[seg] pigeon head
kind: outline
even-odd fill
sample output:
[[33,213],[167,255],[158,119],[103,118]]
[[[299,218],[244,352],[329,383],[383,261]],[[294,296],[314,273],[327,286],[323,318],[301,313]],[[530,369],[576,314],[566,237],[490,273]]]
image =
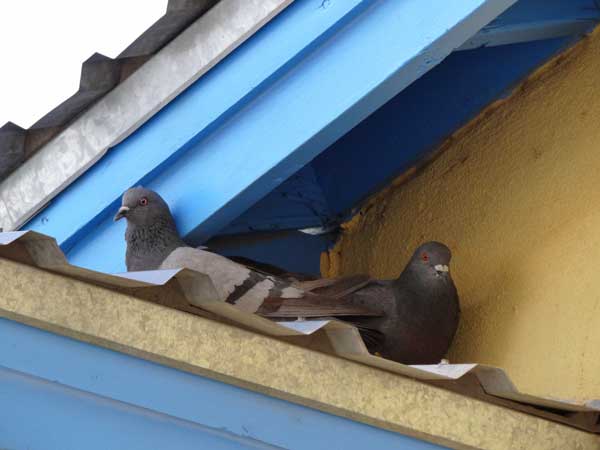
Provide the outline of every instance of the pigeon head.
[[426,271],[440,275],[448,275],[449,271],[449,265],[451,258],[451,250],[445,245],[438,242],[430,241],[419,246],[415,251],[412,257],[411,262],[412,265],[426,270]]
[[125,217],[130,224],[139,226],[150,225],[157,222],[160,219],[166,218],[171,219],[171,214],[167,203],[154,191],[140,187],[135,187],[126,191],[123,195],[122,200],[122,204],[114,218],[115,222]]

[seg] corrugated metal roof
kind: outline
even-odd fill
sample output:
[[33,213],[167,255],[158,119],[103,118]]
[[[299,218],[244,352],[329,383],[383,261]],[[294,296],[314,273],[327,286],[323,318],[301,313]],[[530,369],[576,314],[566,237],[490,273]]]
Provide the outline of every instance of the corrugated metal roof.
[[218,299],[212,280],[207,275],[186,269],[139,272],[111,275],[70,265],[54,239],[39,233],[28,231],[0,233],[0,257],[47,270],[110,289],[126,293],[145,300],[215,320],[291,341],[295,344],[332,354],[350,360],[429,383],[490,402],[596,433],[600,433],[600,408],[597,401],[575,402],[539,397],[521,393],[502,369],[479,364],[404,365],[372,355],[367,350],[357,329],[348,323],[335,320],[310,320],[290,322],[276,322],[238,309],[234,306]]
[[95,53],[82,64],[79,90],[73,95],[37,121],[27,131],[10,121],[0,128],[0,182],[67,126],[75,118],[123,81],[157,52],[220,0],[169,0],[166,13],[114,59]]
[[[137,131],[140,127],[246,41],[287,7],[294,0],[220,0],[148,59],[125,79],[121,78],[120,83],[100,97],[69,121],[67,126],[59,127],[60,131],[45,144],[39,148],[0,182],[0,226],[7,230],[16,230],[87,170],[99,161],[108,151]],[[223,112],[216,112],[213,121]],[[131,183],[140,183],[138,178]]]

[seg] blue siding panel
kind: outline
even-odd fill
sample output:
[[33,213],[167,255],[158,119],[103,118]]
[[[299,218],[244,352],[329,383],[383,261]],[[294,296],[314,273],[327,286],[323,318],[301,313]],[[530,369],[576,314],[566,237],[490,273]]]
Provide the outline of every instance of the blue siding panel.
[[[0,410],[0,448],[40,450],[121,449],[186,448],[273,448],[324,450],[338,449],[345,450],[386,449],[429,450],[443,448],[425,442],[222,383],[50,333],[0,318],[0,398],[3,406]],[[368,390],[368,385],[354,388]],[[171,445],[162,445],[171,439]]]
[[160,449],[179,450],[204,448],[212,450],[271,449],[279,448],[218,430],[212,429],[82,392],[0,367],[0,399],[2,403],[0,410],[0,447],[9,450],[103,450],[112,449],[143,450]]

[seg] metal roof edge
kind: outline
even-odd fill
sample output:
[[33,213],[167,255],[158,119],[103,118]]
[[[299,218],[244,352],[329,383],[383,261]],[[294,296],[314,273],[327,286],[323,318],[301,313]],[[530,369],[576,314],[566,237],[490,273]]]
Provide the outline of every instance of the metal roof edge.
[[[110,148],[126,138],[170,101],[225,57],[292,2],[292,0],[221,0],[134,72],[100,99],[8,176],[0,185],[0,229],[15,230],[92,165]],[[98,63],[95,57],[91,63]]]
[[75,93],[48,112],[26,130],[9,122],[0,128],[0,182],[70,124],[74,119],[117,85],[122,82],[183,30],[220,0],[168,0],[166,12],[114,59],[96,53],[83,62],[81,68],[79,87]]
[[[70,265],[53,238],[35,231],[0,233],[0,268],[6,265],[6,271],[17,270],[26,271],[27,266],[46,270],[67,278],[67,283],[86,283],[105,288],[110,292],[123,294],[229,325],[290,341],[309,350],[318,350],[348,360],[424,382],[438,383],[439,386],[513,409],[596,433],[600,433],[600,411],[590,402],[560,400],[534,396],[521,393],[503,369],[479,364],[446,364],[409,366],[369,354],[356,328],[349,324],[336,320],[311,320],[296,322],[277,322],[239,309],[219,299],[211,279],[205,275],[188,269],[136,272],[111,275]],[[61,297],[47,291],[39,298],[15,293],[26,283],[19,282],[14,295],[20,296],[18,303],[0,297],[0,315],[14,320],[15,314],[27,323],[28,317],[39,321],[45,313],[38,314],[36,310],[61,311],[67,309],[82,317],[88,313],[87,306],[63,306]],[[0,269],[0,282],[10,285],[12,278]],[[43,308],[24,306],[29,302],[45,302]],[[21,268],[10,266],[11,263],[25,264]],[[39,281],[31,275],[33,284]],[[141,302],[136,308],[145,308]],[[52,300],[47,302],[46,293]]]
[[206,377],[427,441],[456,448],[526,448],[530,449],[555,448],[597,449],[599,436],[463,395],[432,385],[320,352],[304,348],[266,336],[142,300],[131,295],[107,289],[6,259],[0,258],[0,274],[5,295],[0,298],[0,316],[32,326]]

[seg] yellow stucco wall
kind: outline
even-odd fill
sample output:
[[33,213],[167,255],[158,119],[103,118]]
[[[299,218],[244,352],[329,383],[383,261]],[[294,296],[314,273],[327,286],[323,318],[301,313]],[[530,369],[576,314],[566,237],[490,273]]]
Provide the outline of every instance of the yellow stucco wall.
[[323,261],[323,272],[328,275],[367,272],[378,277],[395,277],[419,242],[432,239],[444,241],[453,249],[452,273],[461,295],[463,317],[457,338],[449,355],[451,361],[487,363],[505,368],[519,387],[530,393],[567,398],[600,398],[600,35],[599,31],[533,75],[507,100],[494,105],[448,141],[437,159],[407,183],[396,183],[381,193],[349,223],[339,244]]

